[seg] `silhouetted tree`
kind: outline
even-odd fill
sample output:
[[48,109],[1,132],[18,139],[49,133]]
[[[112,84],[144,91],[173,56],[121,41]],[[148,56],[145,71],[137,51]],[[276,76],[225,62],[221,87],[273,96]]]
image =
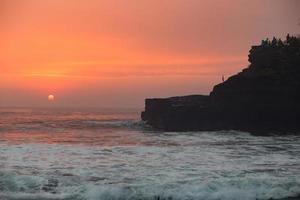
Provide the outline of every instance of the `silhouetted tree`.
[[286,37],[286,42],[288,43],[290,39],[290,35],[288,33]]
[[279,38],[277,43],[279,47],[283,47],[284,45],[283,41]]
[[[261,69],[268,70],[272,69],[280,71],[279,69],[283,70],[289,68],[295,69],[296,68],[300,69],[299,65],[300,61],[300,37],[291,36],[290,34],[287,34],[285,42],[273,36],[272,42],[267,38],[261,42],[261,46],[254,46],[250,51],[249,57],[249,61],[252,65],[251,69],[256,70],[256,69],[260,70]],[[291,71],[293,70],[288,70]]]
[[277,40],[274,36],[271,43],[272,48],[273,47],[277,46]]

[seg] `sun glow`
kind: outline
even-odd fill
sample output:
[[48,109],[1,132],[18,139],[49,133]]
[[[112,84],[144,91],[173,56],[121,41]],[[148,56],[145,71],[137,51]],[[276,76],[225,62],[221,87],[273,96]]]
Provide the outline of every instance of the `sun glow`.
[[54,101],[55,98],[54,95],[48,95],[48,100],[50,101]]

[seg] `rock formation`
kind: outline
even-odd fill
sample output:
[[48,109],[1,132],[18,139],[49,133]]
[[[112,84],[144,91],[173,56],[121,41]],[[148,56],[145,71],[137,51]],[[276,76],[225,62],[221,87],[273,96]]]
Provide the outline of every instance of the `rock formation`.
[[241,72],[229,78],[221,84],[214,86],[213,90],[208,96],[200,95],[195,95],[162,99],[146,99],[145,104],[145,110],[142,114],[142,119],[155,128],[172,131],[209,130],[225,130],[266,131],[287,132],[300,130],[300,38],[287,35],[285,42],[275,38],[271,41],[267,40],[263,40],[259,46],[253,46],[250,51],[249,58],[250,65]]

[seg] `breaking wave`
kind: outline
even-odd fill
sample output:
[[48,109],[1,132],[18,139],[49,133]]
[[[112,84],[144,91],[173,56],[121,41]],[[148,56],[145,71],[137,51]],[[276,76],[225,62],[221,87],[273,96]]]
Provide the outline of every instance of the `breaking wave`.
[[69,175],[58,180],[54,179],[45,179],[41,177],[33,176],[23,176],[1,175],[0,186],[0,199],[5,200],[53,200],[51,199],[60,200],[241,200],[257,200],[277,199],[299,195],[300,187],[300,181],[293,179],[287,180],[271,179],[251,178],[246,178],[222,179],[218,181],[209,181],[192,185],[187,183],[177,184],[146,185],[136,186],[128,186],[120,184],[114,185],[108,183],[104,185],[102,184],[97,184],[97,180],[95,177],[92,184],[80,177],[73,177]]
[[147,127],[144,123],[139,121],[139,113],[115,113],[48,111],[42,111],[22,110],[12,111],[8,109],[0,113],[0,200],[258,200],[277,199],[299,195],[300,191],[300,135],[277,136],[263,136],[257,137],[245,132],[233,131],[205,132],[156,132]]

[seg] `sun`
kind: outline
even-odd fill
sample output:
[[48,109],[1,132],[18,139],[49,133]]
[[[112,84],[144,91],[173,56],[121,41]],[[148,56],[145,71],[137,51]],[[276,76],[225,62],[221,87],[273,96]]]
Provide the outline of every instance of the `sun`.
[[49,96],[48,94],[48,100],[50,101],[54,101],[55,98],[54,95],[50,94]]

